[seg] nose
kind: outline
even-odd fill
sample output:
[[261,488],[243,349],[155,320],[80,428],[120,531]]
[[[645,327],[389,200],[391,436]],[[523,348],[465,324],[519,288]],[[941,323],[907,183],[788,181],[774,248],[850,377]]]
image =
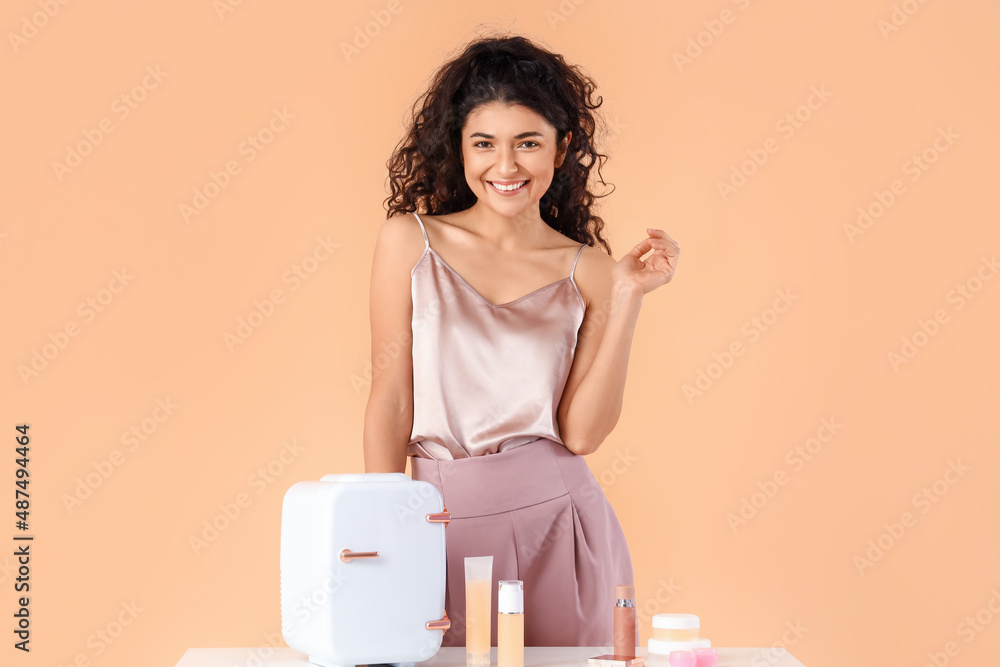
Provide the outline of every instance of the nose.
[[517,172],[518,168],[516,162],[516,154],[514,150],[509,148],[500,148],[497,154],[497,166],[498,172],[504,175],[513,174]]

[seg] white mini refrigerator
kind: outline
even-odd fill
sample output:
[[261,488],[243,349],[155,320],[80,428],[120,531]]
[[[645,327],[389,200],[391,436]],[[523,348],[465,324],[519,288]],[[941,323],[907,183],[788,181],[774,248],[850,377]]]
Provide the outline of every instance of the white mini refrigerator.
[[445,611],[446,572],[446,528],[450,519],[438,489],[428,482],[413,480],[402,472],[326,475],[319,481],[296,482],[285,494],[282,508],[280,550],[280,572],[282,635],[289,646],[308,655],[312,663],[328,667],[383,663],[405,666],[429,659],[440,649],[444,632],[451,626]]

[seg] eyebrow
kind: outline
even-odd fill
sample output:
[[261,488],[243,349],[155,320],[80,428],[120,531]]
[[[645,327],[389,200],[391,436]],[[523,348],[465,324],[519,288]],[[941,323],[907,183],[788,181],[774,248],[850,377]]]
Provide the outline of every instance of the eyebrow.
[[[514,137],[516,139],[521,139],[529,137],[543,137],[542,133],[535,131],[530,131],[519,134]],[[493,135],[481,132],[475,132],[470,134],[468,138],[481,137],[488,139],[496,139]]]

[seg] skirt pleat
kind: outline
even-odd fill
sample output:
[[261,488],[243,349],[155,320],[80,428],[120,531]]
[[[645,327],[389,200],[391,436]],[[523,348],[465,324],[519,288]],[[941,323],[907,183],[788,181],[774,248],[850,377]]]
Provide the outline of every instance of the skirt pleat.
[[556,441],[543,438],[500,453],[453,460],[411,457],[411,478],[432,483],[441,493],[452,519],[446,529],[447,563],[446,611],[453,625],[444,635],[442,646],[465,646],[465,556],[493,556],[491,646],[497,646],[497,582],[508,579],[524,581],[525,646],[613,646],[614,585],[634,584],[632,564],[623,530],[603,491],[584,459]]

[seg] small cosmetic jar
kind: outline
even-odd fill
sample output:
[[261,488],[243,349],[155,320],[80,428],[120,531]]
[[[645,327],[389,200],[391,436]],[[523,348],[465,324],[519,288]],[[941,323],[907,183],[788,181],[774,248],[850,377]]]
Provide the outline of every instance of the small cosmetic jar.
[[696,648],[705,648],[710,647],[711,643],[708,639],[700,638],[700,620],[698,616],[693,614],[666,613],[654,615],[652,619],[652,636],[648,641],[647,647],[650,654],[669,656],[672,651],[690,651]]
[[696,648],[692,650],[674,650],[670,652],[668,659],[670,667],[715,667],[717,660],[717,653],[716,648]]
[[669,657],[669,661],[670,667],[696,667],[696,658],[693,652],[689,650],[675,650],[670,652]]
[[686,641],[699,639],[700,623],[699,617],[693,614],[665,613],[654,615],[652,619],[653,638],[664,641]]
[[717,660],[717,649],[709,647],[707,648],[696,648],[692,650],[695,657],[695,667],[715,667]]

